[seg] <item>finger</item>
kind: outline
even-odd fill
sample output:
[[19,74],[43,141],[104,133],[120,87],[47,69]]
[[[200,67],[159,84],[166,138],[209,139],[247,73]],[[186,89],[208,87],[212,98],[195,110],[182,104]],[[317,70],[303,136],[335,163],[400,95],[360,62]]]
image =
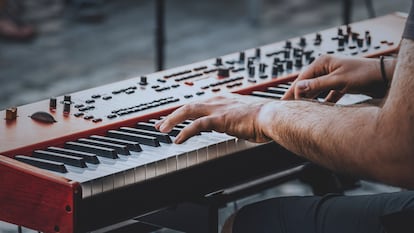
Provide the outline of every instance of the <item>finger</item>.
[[207,114],[207,110],[204,106],[203,104],[195,103],[191,104],[188,104],[183,106],[179,108],[159,122],[158,126],[158,130],[161,132],[169,132],[176,125],[188,119],[194,119],[198,118]]
[[336,103],[337,101],[343,97],[344,93],[340,91],[334,90],[332,90],[325,99],[326,102]]
[[198,134],[203,131],[209,131],[214,129],[213,125],[213,121],[214,123],[213,117],[206,116],[208,117],[202,117],[195,120],[192,123],[185,127],[183,129],[177,136],[174,142],[178,144],[180,144],[187,140],[189,138]]
[[330,64],[331,56],[329,55],[324,55],[319,57],[312,63],[311,63],[309,67],[299,74],[299,75],[290,88],[285,94],[282,98],[282,100],[290,100],[295,98],[295,88],[298,82],[302,80],[313,79],[318,77],[322,75],[326,75],[328,73],[327,70],[326,66]]
[[335,90],[339,90],[343,89],[344,84],[333,75],[327,74],[329,75],[324,75],[314,79],[302,80],[298,81],[295,87],[295,99],[308,98],[315,98],[320,93],[324,91]]

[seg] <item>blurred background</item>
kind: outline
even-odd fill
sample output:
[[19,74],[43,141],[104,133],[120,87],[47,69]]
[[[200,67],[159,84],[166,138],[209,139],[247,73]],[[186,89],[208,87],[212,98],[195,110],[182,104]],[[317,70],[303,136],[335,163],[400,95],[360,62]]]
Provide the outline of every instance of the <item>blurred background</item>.
[[[103,0],[0,0],[0,110],[10,107],[30,103],[53,96],[57,96],[153,72],[158,69],[156,50],[157,6],[155,1],[119,0],[115,1]],[[164,68],[170,68],[290,38],[340,25],[348,21],[360,21],[374,15],[378,16],[397,11],[408,12],[411,0],[362,0],[358,1],[346,0],[210,0],[206,1],[182,0],[165,1],[164,11],[165,15]],[[309,189],[296,181],[258,195],[262,198],[271,195],[311,194]],[[364,182],[358,193],[368,193],[395,190],[389,187]],[[16,232],[16,226],[0,223],[0,233]],[[344,15],[344,3],[351,4],[349,16]],[[255,197],[244,202],[252,201]]]
[[[157,69],[155,44],[156,26],[156,1],[120,0],[116,1],[102,0],[0,0],[0,88],[0,109],[33,102],[39,100],[109,83],[128,78],[153,72]],[[218,0],[201,1],[182,0],[165,1],[165,68],[170,68],[285,39],[343,24],[344,2],[352,2],[351,21],[357,21],[370,17],[370,10],[365,1],[339,0]],[[396,11],[407,11],[410,4],[410,0],[372,0],[372,6],[377,16]]]

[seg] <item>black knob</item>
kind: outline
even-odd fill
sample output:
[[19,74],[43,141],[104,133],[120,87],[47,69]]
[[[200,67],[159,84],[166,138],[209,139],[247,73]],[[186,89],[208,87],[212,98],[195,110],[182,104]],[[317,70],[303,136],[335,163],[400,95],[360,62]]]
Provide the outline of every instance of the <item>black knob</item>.
[[346,27],[347,34],[351,34],[352,33],[352,29],[350,25],[347,25],[347,29]]
[[359,33],[357,33],[353,32],[352,35],[352,40],[355,41],[358,39],[359,35]]
[[295,67],[299,67],[298,68],[302,67],[303,63],[302,65],[302,58],[296,58],[295,61]]
[[344,36],[339,36],[338,39],[338,46],[339,48],[343,48],[345,43],[345,39]]
[[360,48],[362,48],[364,43],[364,39],[360,38],[358,38],[357,41],[357,46]]
[[222,64],[222,59],[220,58],[216,58],[215,66],[221,66]]
[[53,109],[56,109],[57,103],[57,99],[55,97],[51,97],[49,103],[49,107]]
[[322,40],[322,35],[320,33],[316,33],[315,42],[319,42],[319,44]]
[[218,76],[222,78],[229,77],[229,68],[225,67],[221,67],[219,68],[218,69]]
[[282,63],[280,63],[276,66],[278,67],[278,72],[282,73],[283,71],[284,73],[284,68]]
[[303,47],[306,46],[307,42],[306,43],[306,38],[305,37],[301,37],[300,40],[299,45]]
[[147,77],[146,76],[142,76],[141,75],[139,84],[142,85],[147,85],[148,83],[147,81]]
[[285,49],[284,52],[284,57],[285,59],[289,59],[290,57],[290,50],[289,49]]
[[65,95],[64,98],[64,102],[71,102],[71,96],[69,95]]
[[253,66],[249,66],[248,69],[248,73],[250,77],[253,77],[255,74],[255,67]]
[[263,63],[260,63],[259,67],[259,71],[262,73],[264,73],[266,69],[267,65]]
[[244,52],[240,52],[239,55],[239,63],[244,63],[245,59],[245,53]]
[[301,57],[303,54],[303,49],[295,48],[294,48],[293,52],[293,56],[296,57]]
[[366,42],[367,46],[370,46],[371,44],[371,36],[370,35],[366,37]]
[[262,58],[261,57],[261,49],[260,48],[256,48],[255,53],[255,57],[258,59]]
[[65,102],[64,105],[63,112],[65,113],[69,113],[70,111],[71,104]]
[[254,59],[253,58],[249,58],[247,64],[248,67],[253,66],[254,62]]
[[286,41],[285,44],[285,48],[289,48],[288,49],[292,47],[291,41]]
[[278,65],[273,65],[272,68],[272,76],[274,77],[278,76]]
[[312,50],[308,50],[310,51],[305,51],[304,53],[306,60],[309,60],[312,55],[314,51]]
[[293,61],[291,60],[287,60],[286,63],[286,68],[287,70],[291,70],[293,67]]

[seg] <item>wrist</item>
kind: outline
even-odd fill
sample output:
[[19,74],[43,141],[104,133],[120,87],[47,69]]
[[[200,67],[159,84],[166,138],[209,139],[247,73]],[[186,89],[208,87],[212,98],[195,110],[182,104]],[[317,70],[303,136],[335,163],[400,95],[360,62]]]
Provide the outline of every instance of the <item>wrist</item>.
[[259,133],[265,137],[269,139],[277,140],[276,135],[276,131],[274,126],[277,125],[280,120],[279,118],[281,114],[279,110],[281,106],[283,103],[283,101],[271,101],[273,102],[269,102],[262,105],[256,119],[256,128]]
[[380,65],[381,77],[383,81],[387,88],[388,88],[391,82],[393,75],[396,63],[396,59],[391,57],[381,56],[380,59]]

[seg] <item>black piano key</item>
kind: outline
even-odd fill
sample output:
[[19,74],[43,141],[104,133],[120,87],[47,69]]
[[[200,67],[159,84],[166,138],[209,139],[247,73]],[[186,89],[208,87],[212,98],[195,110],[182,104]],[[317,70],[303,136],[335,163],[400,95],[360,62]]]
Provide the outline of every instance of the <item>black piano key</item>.
[[172,141],[169,135],[168,134],[154,131],[151,131],[134,128],[126,127],[122,127],[121,126],[120,131],[128,132],[141,135],[153,137],[157,138],[160,142],[167,143],[172,143]]
[[143,150],[142,149],[139,144],[138,142],[131,141],[114,138],[102,136],[97,135],[93,135],[88,138],[90,138],[98,141],[114,143],[127,146],[127,149],[131,151],[139,152]]
[[138,142],[141,144],[157,147],[160,146],[159,142],[156,137],[141,135],[123,131],[114,130],[110,130],[107,132],[107,136],[125,140],[128,140]]
[[72,156],[83,158],[87,163],[95,164],[99,164],[100,163],[98,159],[96,154],[79,151],[69,149],[54,147],[48,147],[47,150],[50,151],[59,153]]
[[114,159],[118,158],[116,151],[113,149],[103,147],[76,142],[66,142],[64,147],[68,149],[76,150],[90,153],[94,153],[100,156]]
[[15,159],[24,163],[29,164],[33,166],[47,170],[63,173],[67,173],[67,170],[63,163],[46,160],[22,155],[18,155],[14,157]]
[[114,150],[118,153],[116,154],[129,155],[130,155],[130,153],[126,146],[114,143],[98,141],[97,140],[81,138],[77,140],[78,142],[86,144],[98,146],[107,148],[116,149]]
[[[138,129],[148,130],[152,131],[159,132],[155,127],[155,123],[147,122],[140,122],[136,124]],[[169,133],[168,131],[168,135],[175,137],[181,132],[181,129],[177,128],[173,127]]]
[[[152,131],[156,132],[160,132],[155,128],[155,123],[145,122],[141,122],[137,123],[137,128],[139,129]],[[168,134],[168,135],[176,137],[174,136],[176,136],[180,133],[181,129],[177,128],[174,127]]]
[[87,167],[84,159],[82,158],[77,157],[68,155],[60,154],[55,152],[40,150],[36,150],[32,152],[33,157],[34,157],[46,160],[48,160],[56,162],[60,162],[69,165],[77,167],[83,168]]
[[286,93],[288,89],[277,87],[270,87],[266,90],[268,90],[268,92],[280,94],[284,94]]
[[280,99],[284,96],[283,95],[274,93],[271,93],[259,91],[253,91],[251,94],[251,95],[261,97],[267,98]]

